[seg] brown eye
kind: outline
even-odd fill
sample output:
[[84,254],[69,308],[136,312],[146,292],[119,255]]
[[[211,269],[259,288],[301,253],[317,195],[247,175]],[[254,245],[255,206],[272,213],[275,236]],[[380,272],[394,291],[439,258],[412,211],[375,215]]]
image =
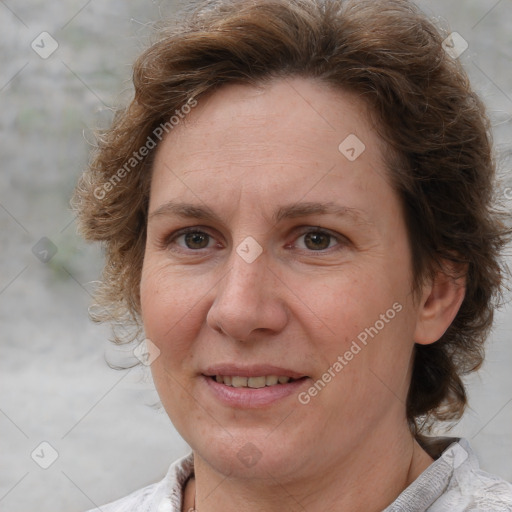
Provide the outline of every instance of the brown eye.
[[323,250],[329,247],[332,236],[328,234],[320,232],[310,232],[305,235],[304,241],[307,248],[313,250]]
[[214,248],[216,241],[214,237],[208,233],[196,227],[179,230],[162,239],[162,248],[174,252],[194,252]]
[[311,252],[322,252],[337,246],[344,246],[344,242],[345,238],[341,235],[331,233],[319,228],[315,229],[310,229],[304,232],[296,239],[295,246],[301,249]]
[[210,239],[210,236],[206,233],[198,231],[190,232],[183,235],[185,243],[187,248],[192,249],[203,249],[208,247]]

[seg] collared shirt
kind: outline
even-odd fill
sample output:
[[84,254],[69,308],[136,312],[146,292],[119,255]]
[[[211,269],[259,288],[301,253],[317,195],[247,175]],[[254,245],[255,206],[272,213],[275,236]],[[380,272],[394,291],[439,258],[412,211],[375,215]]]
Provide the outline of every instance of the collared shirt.
[[[444,444],[445,448],[437,459],[382,512],[512,512],[512,484],[498,477],[480,470],[476,456],[465,439],[447,438],[433,438],[433,443]],[[163,480],[134,492],[129,495],[114,502],[87,512],[182,512],[182,503],[184,488],[187,480],[194,473],[193,456],[191,453],[172,464]]]

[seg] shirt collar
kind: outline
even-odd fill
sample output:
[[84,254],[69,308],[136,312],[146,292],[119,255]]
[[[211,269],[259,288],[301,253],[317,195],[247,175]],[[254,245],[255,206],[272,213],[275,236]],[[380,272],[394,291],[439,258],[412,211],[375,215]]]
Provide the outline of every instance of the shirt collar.
[[[467,441],[460,438],[438,437],[429,439],[426,448],[436,460],[387,507],[383,512],[423,512],[437,500],[445,491],[455,471],[462,465],[473,468],[478,468],[478,462]],[[182,508],[185,483],[194,473],[193,453],[191,452],[178,460],[171,465],[165,477],[155,488],[153,505],[147,512],[181,512]]]

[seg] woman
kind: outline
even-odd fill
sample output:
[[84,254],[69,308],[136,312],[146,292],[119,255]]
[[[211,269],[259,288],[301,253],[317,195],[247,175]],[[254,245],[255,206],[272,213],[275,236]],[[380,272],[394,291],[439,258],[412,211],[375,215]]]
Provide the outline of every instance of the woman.
[[167,32],[137,60],[134,73],[135,97],[100,140],[98,152],[78,186],[75,199],[84,237],[105,243],[107,261],[99,301],[105,318],[136,327],[133,336],[146,337],[145,363],[149,362],[161,402],[193,453],[173,464],[163,480],[102,508],[106,511],[328,510],[403,511],[512,510],[512,485],[480,470],[466,440],[427,437],[433,424],[461,417],[467,400],[461,377],[479,367],[502,277],[499,257],[509,232],[491,204],[494,170],[485,109],[470,87],[466,75],[433,25],[408,1],[228,0],[208,2],[185,17],[178,28]]

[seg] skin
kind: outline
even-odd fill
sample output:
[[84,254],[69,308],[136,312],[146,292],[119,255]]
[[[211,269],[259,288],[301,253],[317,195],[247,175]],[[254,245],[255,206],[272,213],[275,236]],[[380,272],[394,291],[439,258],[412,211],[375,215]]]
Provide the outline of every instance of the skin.
[[[309,79],[293,78],[273,80],[263,86],[227,85],[205,99],[161,142],[154,165],[149,209],[148,234],[141,282],[142,316],[147,337],[161,350],[151,367],[161,401],[173,423],[194,451],[195,477],[187,486],[183,511],[195,504],[199,511],[335,511],[352,510],[381,511],[434,460],[413,440],[406,423],[405,408],[414,343],[434,343],[450,325],[463,299],[464,285],[440,275],[413,295],[410,250],[400,203],[387,177],[381,140],[372,127],[365,104],[358,98]],[[307,405],[300,404],[296,393],[260,408],[231,407],[217,400],[202,375],[207,366],[218,363],[273,364],[307,376],[298,391],[306,391],[350,348],[352,341],[398,302],[402,308]],[[274,222],[271,217],[279,206],[306,202],[331,202],[351,212],[340,216],[316,212]],[[181,218],[164,205],[171,201],[191,203],[199,207],[209,207],[218,218]],[[355,161],[349,161],[337,148],[349,134],[355,134],[367,147]],[[264,250],[256,260],[248,264],[235,250],[250,235]],[[248,442],[255,446],[260,459],[248,468],[237,455]],[[207,234],[191,240],[175,234],[187,226]],[[306,232],[320,229],[327,234],[313,239]]]

